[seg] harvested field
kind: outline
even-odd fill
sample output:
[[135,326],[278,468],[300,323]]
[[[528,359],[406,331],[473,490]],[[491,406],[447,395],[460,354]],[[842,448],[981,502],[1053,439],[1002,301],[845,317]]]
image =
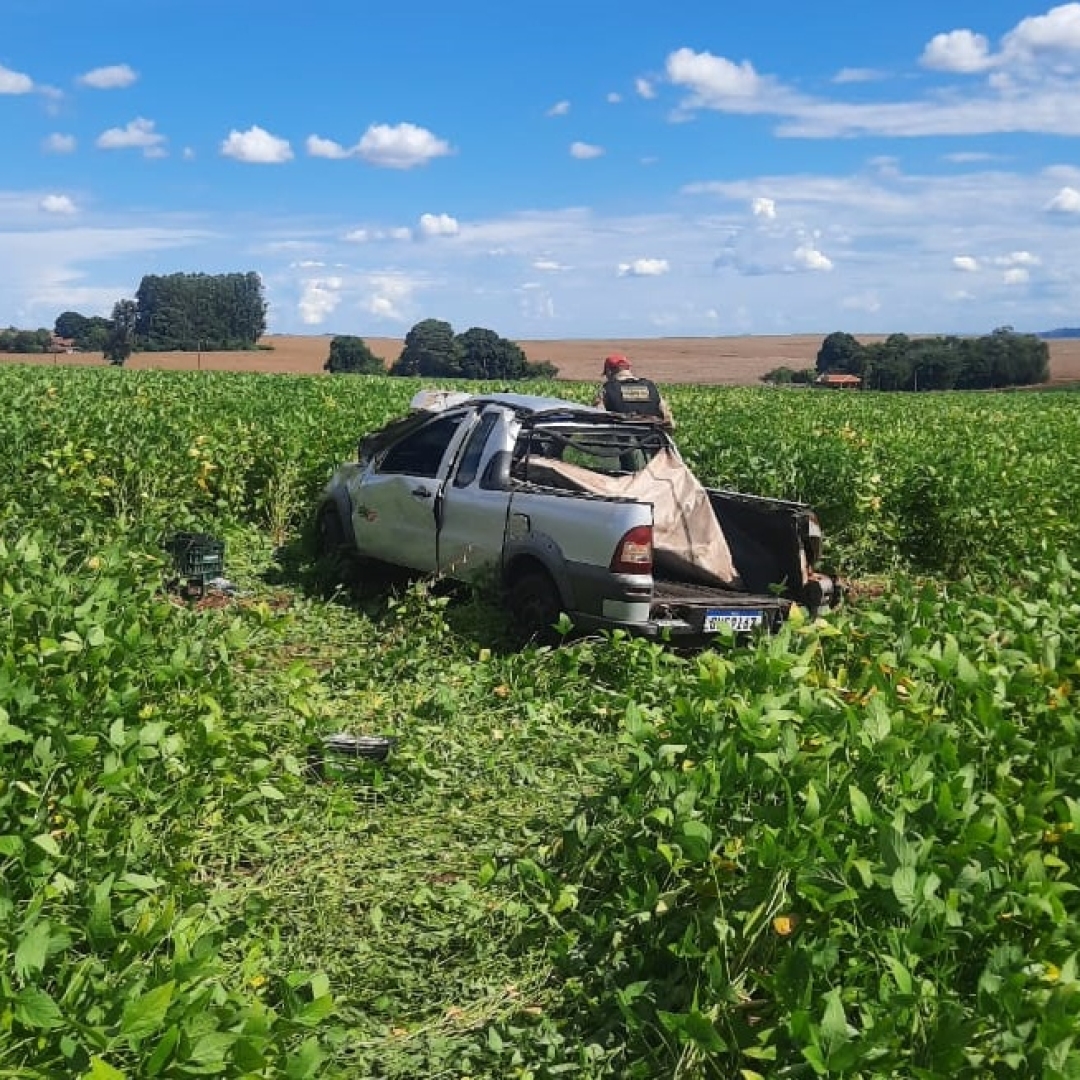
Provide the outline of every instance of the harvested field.
[[[783,365],[795,369],[813,367],[824,335],[807,335],[694,338],[525,340],[519,342],[531,361],[548,361],[557,367],[561,378],[577,381],[598,381],[604,355],[622,351],[634,360],[637,371],[662,383],[693,383],[720,385],[754,385],[769,370]],[[235,370],[269,373],[320,373],[329,353],[331,336],[270,335],[262,341],[266,348],[254,352],[156,353],[135,354],[128,363],[129,368]],[[1051,383],[1080,382],[1080,339],[1050,340]],[[0,353],[0,361],[46,364],[102,364],[101,355],[26,356]],[[401,338],[365,338],[370,349],[389,364],[398,357],[403,343]],[[866,343],[882,340],[878,335],[859,338]]]

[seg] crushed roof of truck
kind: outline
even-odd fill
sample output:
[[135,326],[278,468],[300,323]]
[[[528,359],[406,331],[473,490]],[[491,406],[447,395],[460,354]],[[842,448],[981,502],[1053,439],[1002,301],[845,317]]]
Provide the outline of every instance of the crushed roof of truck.
[[643,427],[659,427],[660,419],[650,417],[636,417],[612,413],[600,408],[554,397],[506,392],[474,393],[446,390],[431,389],[418,392],[411,400],[409,413],[362,437],[358,447],[358,455],[362,460],[372,456],[401,437],[422,426],[437,414],[468,405],[479,407],[491,404],[510,409],[525,423],[564,420],[592,423],[596,421]]
[[418,392],[410,402],[410,410],[432,413],[440,412],[468,403],[490,403],[503,405],[519,413],[541,413],[557,411],[600,413],[605,411],[589,405],[554,397],[506,392],[472,393],[460,391],[426,389]]

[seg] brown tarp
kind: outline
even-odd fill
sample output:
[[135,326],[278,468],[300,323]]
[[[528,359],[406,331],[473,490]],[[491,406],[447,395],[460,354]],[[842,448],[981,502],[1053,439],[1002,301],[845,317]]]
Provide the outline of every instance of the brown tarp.
[[527,468],[528,480],[549,486],[626,498],[652,504],[654,516],[654,561],[657,568],[674,578],[739,589],[743,584],[734,565],[729,545],[716,518],[705,489],[673,451],[664,448],[642,470],[628,475],[611,476],[551,458],[530,456]]

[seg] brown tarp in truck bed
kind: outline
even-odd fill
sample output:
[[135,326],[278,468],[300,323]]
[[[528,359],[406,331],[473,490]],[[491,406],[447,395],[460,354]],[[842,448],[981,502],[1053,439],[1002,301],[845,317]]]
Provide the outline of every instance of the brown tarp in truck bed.
[[625,498],[652,504],[654,516],[654,563],[658,571],[666,576],[734,589],[742,589],[742,582],[734,565],[729,545],[717,520],[704,487],[673,451],[665,448],[655,455],[642,470],[630,474],[611,476],[551,458],[532,456],[528,459],[527,474],[530,481],[547,486]]

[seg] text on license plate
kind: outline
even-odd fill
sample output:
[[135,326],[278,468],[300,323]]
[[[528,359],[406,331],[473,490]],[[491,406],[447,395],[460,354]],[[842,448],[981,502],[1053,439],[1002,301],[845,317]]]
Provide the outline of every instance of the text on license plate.
[[737,609],[710,609],[706,612],[703,629],[706,633],[719,631],[722,627],[727,626],[735,632],[747,632],[762,624],[764,620],[764,612],[759,609]]

